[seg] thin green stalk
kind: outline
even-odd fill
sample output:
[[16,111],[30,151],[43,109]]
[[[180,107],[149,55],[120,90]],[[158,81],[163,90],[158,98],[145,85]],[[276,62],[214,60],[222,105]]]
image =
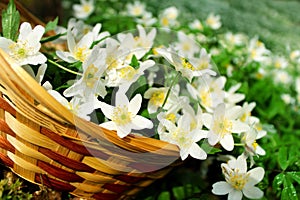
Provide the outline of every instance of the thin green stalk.
[[76,72],[65,67],[49,59],[48,58],[48,63],[49,61],[52,65],[53,64],[58,67],[70,73],[81,76],[84,74],[77,72]]
[[178,80],[178,78],[180,74],[180,72],[178,72],[176,76],[171,83],[171,84],[167,92],[167,94],[162,105],[161,109],[163,109],[163,108],[165,105],[170,94],[172,88]]

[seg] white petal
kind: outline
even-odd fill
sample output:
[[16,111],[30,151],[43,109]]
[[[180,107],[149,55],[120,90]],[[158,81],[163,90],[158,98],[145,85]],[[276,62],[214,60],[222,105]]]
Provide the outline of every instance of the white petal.
[[247,174],[251,174],[249,176],[248,183],[247,181],[246,186],[252,186],[258,183],[263,179],[265,171],[264,170],[262,167],[257,167],[247,172]]
[[234,143],[233,136],[230,134],[226,134],[220,141],[220,143],[224,149],[226,149],[228,151],[232,151],[234,147]]
[[63,95],[67,97],[71,97],[77,95],[77,94],[82,95],[83,90],[85,89],[82,84],[82,82],[83,81],[79,80],[78,81],[73,84],[73,85],[66,89],[63,93]]
[[129,126],[116,126],[117,130],[117,134],[120,138],[124,138],[125,137],[129,134],[130,134],[131,130],[131,127]]
[[42,81],[46,71],[47,67],[47,65],[46,64],[42,64],[38,69],[38,71],[35,79],[36,79],[37,82],[41,84]]
[[105,116],[109,119],[111,119],[113,115],[113,112],[115,107],[102,102],[96,102],[99,108],[100,106],[101,110]]
[[207,155],[205,151],[201,148],[199,146],[197,143],[193,143],[190,148],[189,150],[189,154],[194,158],[198,159],[203,160],[207,158]]
[[120,87],[116,94],[116,98],[115,103],[116,101],[116,106],[127,106],[129,105],[129,101],[125,93],[127,91],[123,91],[124,88]]
[[220,135],[218,134],[216,134],[211,131],[209,131],[208,136],[208,140],[209,144],[214,146],[218,141],[219,143],[220,137]]
[[41,64],[45,63],[47,60],[46,55],[45,57],[42,53],[38,52],[38,53],[32,56],[26,58],[27,62],[26,64],[30,64],[34,65]]
[[23,22],[20,26],[20,33],[18,37],[19,40],[25,40],[27,37],[32,32],[32,28],[30,24],[27,22]]
[[48,90],[48,93],[52,96],[59,102],[63,105],[67,107],[68,103],[69,103],[67,99],[63,97],[60,93],[54,90]]
[[263,156],[267,154],[266,153],[264,149],[258,145],[256,148],[255,152],[259,155]]
[[61,59],[69,63],[73,63],[77,61],[70,52],[68,52],[56,51],[56,55]]
[[3,37],[0,37],[0,48],[2,49],[7,53],[11,51],[9,48],[9,46],[10,46],[15,43],[11,40]]
[[244,154],[243,154],[239,156],[236,161],[236,165],[235,168],[239,169],[239,172],[242,173],[246,173],[247,171],[247,165],[246,156],[245,158]]
[[241,200],[243,196],[243,193],[240,191],[236,190],[232,190],[230,193],[229,191],[228,200]]
[[212,188],[212,193],[218,195],[223,195],[227,194],[233,190],[233,188],[228,183],[224,181],[220,181],[220,182],[215,183],[212,185],[213,189]]
[[132,128],[132,129],[137,130],[145,129],[145,128],[149,129],[153,128],[153,122],[150,120],[144,117],[137,115],[137,117],[136,115],[132,121],[133,126],[134,125]]
[[242,190],[244,195],[248,198],[253,199],[258,199],[262,198],[264,194],[259,188],[255,187],[250,187],[252,188],[245,188]]
[[226,117],[229,119],[236,119],[241,115],[243,110],[241,106],[234,106],[226,110]]
[[71,31],[72,30],[68,30],[67,35],[67,40],[68,48],[72,55],[73,53],[74,55],[74,52],[76,45],[75,39]]
[[88,33],[82,37],[82,38],[77,45],[79,47],[86,47],[88,49],[90,48],[93,42],[93,34],[94,33],[90,32]]
[[105,122],[98,125],[109,130],[117,130],[115,123],[111,121],[107,122]]
[[230,130],[234,133],[248,132],[246,131],[248,131],[250,127],[245,123],[238,121],[233,120],[231,121],[232,123],[232,130]]
[[128,111],[132,113],[135,116],[139,111],[141,106],[142,100],[142,96],[139,94],[137,94],[134,98],[133,97],[129,103],[128,107]]
[[202,118],[204,126],[208,128],[209,130],[211,128],[212,120],[213,119],[212,115],[207,113],[203,113]]

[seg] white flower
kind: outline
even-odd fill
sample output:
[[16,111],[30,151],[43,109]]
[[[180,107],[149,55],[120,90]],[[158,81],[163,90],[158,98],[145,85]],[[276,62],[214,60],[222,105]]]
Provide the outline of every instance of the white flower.
[[80,3],[82,4],[74,4],[73,6],[74,16],[79,19],[85,19],[91,15],[91,14],[94,10],[95,9],[94,4],[94,0],[80,0]]
[[225,101],[227,107],[228,107],[232,106],[241,101],[245,98],[245,94],[238,93],[234,93],[241,87],[241,83],[239,83],[229,88],[229,90],[225,92],[225,97],[224,101]]
[[268,60],[269,58],[270,51],[265,47],[264,43],[258,40],[258,37],[255,37],[250,40],[250,41],[248,49],[249,52],[249,56],[251,60],[258,62],[264,62]]
[[283,100],[285,104],[292,104],[296,101],[295,100],[290,94],[286,93],[285,93],[281,95],[281,99]]
[[64,91],[64,95],[67,97],[75,96],[76,95],[80,95],[87,99],[85,100],[87,101],[91,98],[95,96],[99,95],[103,98],[106,94],[105,84],[101,78],[106,68],[105,62],[106,56],[106,54],[105,49],[100,48],[97,46],[94,47],[91,54],[83,63],[83,73],[82,77],[71,86]]
[[189,24],[189,28],[193,30],[197,30],[202,31],[203,30],[203,26],[201,22],[197,19],[194,20],[194,21]]
[[140,25],[137,25],[137,30],[138,28],[139,35],[134,37],[131,33],[125,34],[118,34],[118,38],[120,42],[120,49],[127,49],[131,50],[129,56],[128,54],[126,59],[130,62],[133,54],[135,55],[138,60],[142,58],[151,48],[154,42],[154,40],[156,36],[156,30],[155,28],[151,29],[149,33],[147,34],[145,29]]
[[143,14],[145,11],[145,4],[144,4],[139,1],[134,1],[133,5],[132,3],[129,3],[126,5],[128,14],[131,16],[135,16],[135,17],[143,15]]
[[273,61],[274,65],[275,68],[278,69],[283,69],[287,68],[288,64],[288,62],[284,57],[280,56],[276,56]]
[[200,129],[196,128],[190,129],[192,128],[191,126],[192,122],[191,115],[190,115],[186,113],[178,118],[177,127],[175,124],[168,120],[162,120],[161,123],[167,128],[165,129],[169,132],[159,132],[160,139],[177,145],[179,146],[181,159],[184,160],[190,155],[195,158],[200,159],[202,160],[207,158],[207,154],[204,150],[200,148],[197,142],[204,138],[206,138],[206,132],[204,132]]
[[258,144],[256,140],[260,139],[261,138],[266,135],[259,135],[257,130],[253,127],[250,127],[249,131],[246,132],[242,134],[241,141],[245,146],[246,153],[252,157],[255,155],[262,155],[262,156],[266,154],[265,150],[261,147]]
[[101,23],[97,23],[93,28],[91,32],[93,33],[93,41],[99,41],[104,39],[105,37],[110,36],[110,33],[106,31],[104,32],[100,32],[101,28],[102,28],[102,24]]
[[300,61],[300,50],[295,50],[291,52],[289,58],[290,56],[291,61],[293,61],[299,63]]
[[39,52],[41,45],[40,41],[45,31],[44,27],[43,27],[39,25],[32,29],[31,25],[27,22],[25,22],[21,24],[20,28],[20,32],[16,43],[11,40],[3,37],[0,37],[0,48],[4,50],[18,65],[24,65],[28,64],[35,65],[44,63],[48,60],[47,59],[43,54]]
[[207,25],[211,28],[215,30],[220,28],[222,24],[221,25],[220,17],[219,15],[215,15],[212,13],[210,13],[205,22],[206,22]]
[[54,90],[48,90],[49,95],[50,94],[59,102],[69,110],[75,115],[87,120],[90,120],[90,116],[87,115],[91,114],[94,110],[94,106],[93,101],[88,102],[84,102],[82,98],[78,97],[73,97],[70,101],[70,102],[65,98],[58,92]]
[[183,57],[192,58],[200,49],[199,44],[196,43],[191,36],[186,35],[184,32],[180,31],[177,33],[178,41],[175,45],[174,49],[178,51],[179,55],[180,55]]
[[171,52],[165,48],[157,48],[156,50],[158,54],[164,57],[169,63],[175,67],[176,71],[177,71],[181,72],[183,76],[187,78],[190,82],[191,81],[193,77],[197,77],[201,76],[205,74],[209,74],[213,76],[217,74],[214,71],[209,68],[211,67],[210,60],[210,56],[209,56],[204,48],[201,49],[200,54],[200,58],[194,58],[196,57],[191,58],[188,60],[180,56],[176,53],[175,52]]
[[242,112],[240,117],[239,118],[242,122],[246,122],[248,123],[250,119],[251,113],[252,111],[256,105],[256,104],[257,103],[253,102],[249,104],[248,102],[244,102],[243,106],[242,107]]
[[227,40],[230,44],[240,46],[238,45],[242,45],[244,41],[244,36],[241,34],[234,34],[230,32],[227,32],[225,35],[226,42]]
[[174,26],[178,23],[176,19],[177,19],[179,12],[177,8],[173,6],[171,7],[169,7],[164,10],[163,11],[159,17],[159,19],[161,26],[166,27],[170,27]]
[[[163,106],[166,96],[167,93],[169,88],[167,87],[157,88],[151,87],[144,93],[144,97],[145,99],[149,99],[148,106],[148,112],[151,114],[156,112],[159,107]],[[172,105],[172,101],[175,102],[177,102],[172,100],[176,98],[172,91],[174,90],[171,90],[170,94],[167,100],[166,99],[166,103],[164,106],[165,109],[167,109]]]
[[108,79],[107,86],[113,87],[122,86],[127,92],[127,90],[131,85],[133,83],[138,80],[139,77],[143,75],[145,70],[151,67],[155,64],[155,62],[151,60],[147,60],[143,62],[140,62],[140,65],[138,69],[136,69],[129,65],[123,67],[118,69],[113,69],[107,72],[107,77]]
[[141,107],[142,99],[142,95],[138,94],[129,101],[124,91],[120,87],[116,95],[116,106],[112,106],[107,104],[103,102],[98,102],[97,107],[101,108],[103,113],[110,121],[100,124],[100,126],[106,128],[110,130],[116,130],[118,136],[122,138],[127,136],[132,130],[150,129],[154,127],[152,121],[137,114]]
[[276,70],[272,73],[274,73],[274,81],[277,83],[284,84],[288,84],[292,82],[292,78],[288,72],[284,70]]
[[295,88],[297,93],[300,94],[300,77],[297,77],[296,80]]
[[93,42],[93,34],[94,33],[90,32],[83,36],[79,42],[77,44],[71,30],[68,30],[67,34],[67,38],[68,48],[69,51],[65,52],[61,51],[56,51],[57,56],[63,60],[69,63],[73,63],[78,61],[82,61],[82,62],[87,58],[91,51],[90,48]]
[[215,108],[213,116],[211,114],[205,113],[202,115],[203,119],[204,126],[205,126],[209,129],[208,140],[209,144],[214,145],[220,142],[221,146],[228,151],[232,151],[234,147],[234,142],[233,138],[232,133],[239,133],[243,132],[248,131],[249,127],[248,125],[237,120],[238,117],[240,116],[241,108],[240,106],[235,106],[227,109],[225,108],[225,104],[220,104]]
[[150,27],[151,26],[158,21],[157,20],[155,17],[153,17],[151,12],[144,12],[141,17],[142,18],[137,18],[136,21],[137,23],[142,25],[146,27]]
[[224,102],[224,95],[225,97],[224,86],[226,81],[225,77],[222,76],[218,78],[214,78],[210,76],[206,75],[203,76],[203,77],[199,79],[191,85],[192,84],[187,84],[187,89],[193,99],[198,100],[199,100],[199,102],[208,112],[212,112],[215,107]]
[[232,162],[229,164],[221,164],[222,170],[225,177],[226,182],[222,181],[213,184],[212,192],[217,195],[223,195],[228,194],[228,200],[241,200],[244,194],[247,198],[254,199],[259,199],[263,197],[263,192],[257,187],[254,186],[260,182],[263,178],[265,172],[262,167],[257,167],[247,172],[247,164],[246,160],[243,156],[239,156],[236,161]]

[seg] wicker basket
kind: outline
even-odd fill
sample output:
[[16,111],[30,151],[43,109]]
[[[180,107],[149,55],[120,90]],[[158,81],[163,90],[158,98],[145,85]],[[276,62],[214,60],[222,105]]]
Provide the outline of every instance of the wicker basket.
[[98,199],[124,199],[129,198],[154,181],[166,175],[174,166],[178,165],[179,151],[177,146],[158,140],[134,135],[130,135],[123,139],[118,138],[115,132],[106,130],[95,124],[77,117],[59,103],[50,95],[28,74],[19,66],[15,65],[11,59],[0,48],[0,160],[17,174],[23,178],[33,183],[44,185],[59,191],[66,191],[77,196]]

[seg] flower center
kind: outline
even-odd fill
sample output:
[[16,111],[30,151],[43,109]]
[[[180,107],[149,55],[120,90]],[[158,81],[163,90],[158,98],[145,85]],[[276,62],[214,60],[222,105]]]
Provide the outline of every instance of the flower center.
[[112,121],[116,123],[118,126],[123,125],[129,124],[132,120],[133,114],[130,112],[128,112],[128,107],[124,105],[123,107],[119,106],[114,108],[112,117]]
[[186,69],[195,70],[194,66],[184,58],[181,58],[182,64],[182,66]]
[[169,19],[167,17],[163,17],[161,21],[162,25],[164,26],[168,26],[169,24]]
[[86,4],[86,5],[83,6],[83,11],[87,13],[89,13],[91,10],[91,6]]
[[232,129],[232,122],[224,118],[222,119],[220,119],[214,122],[214,126],[213,127],[214,132],[220,135],[222,139],[226,134],[230,134]]
[[229,181],[233,188],[237,190],[242,190],[244,187],[247,181],[247,176],[244,175],[246,174],[242,174],[234,173],[232,174],[230,174],[230,176]]
[[174,123],[176,122],[176,115],[173,113],[169,113],[168,115],[167,113],[166,119]]
[[212,106],[212,100],[210,94],[208,90],[201,90],[199,96],[201,100],[201,104],[205,106],[210,107]]
[[98,77],[94,75],[97,73],[98,69],[99,68],[96,68],[93,64],[89,66],[84,74],[84,78],[83,76],[84,81],[89,88],[93,88],[98,79]]
[[124,67],[119,70],[119,73],[120,77],[126,80],[132,80],[135,74],[136,74],[136,70],[132,67],[130,66],[126,66],[128,67]]
[[26,58],[28,55],[32,54],[31,50],[32,51],[30,47],[27,47],[26,42],[17,42],[19,43],[15,43],[9,46],[9,50],[10,49],[12,53],[12,57],[17,60]]
[[177,128],[172,134],[173,139],[177,142],[180,147],[184,149],[185,148],[190,146],[192,142],[192,140],[190,138],[186,137],[187,133],[188,132],[180,128]]
[[83,62],[86,58],[87,54],[86,49],[86,47],[80,47],[76,49],[75,52],[75,58]]
[[142,8],[140,7],[134,7],[133,10],[133,14],[134,16],[138,16],[142,14]]
[[163,104],[165,97],[165,96],[164,92],[160,91],[156,91],[158,92],[154,92],[151,97],[150,99],[150,103],[151,103],[157,106],[161,106]]

